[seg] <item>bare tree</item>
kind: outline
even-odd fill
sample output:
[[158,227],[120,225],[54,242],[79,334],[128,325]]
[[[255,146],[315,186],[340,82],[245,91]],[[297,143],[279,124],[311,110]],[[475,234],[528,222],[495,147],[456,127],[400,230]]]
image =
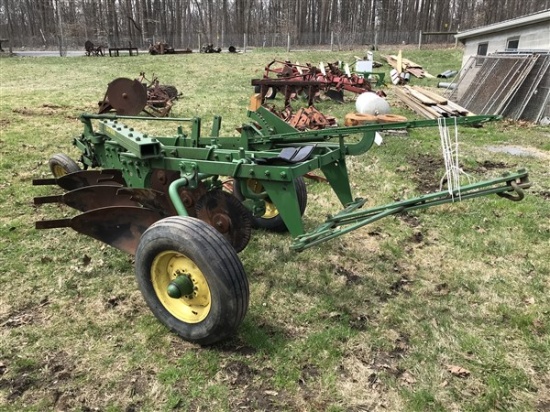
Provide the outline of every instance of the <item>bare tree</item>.
[[279,33],[278,38],[286,40],[286,33],[290,34],[294,41],[306,44],[327,43],[332,32],[345,33],[349,42],[374,42],[376,32],[382,42],[411,42],[419,31],[464,30],[550,8],[550,0],[257,0],[8,0],[2,0],[0,11],[0,37],[9,39],[13,46],[53,47],[62,32],[77,45],[89,39],[94,42],[118,45],[129,41],[139,46],[146,46],[154,38],[172,43],[176,47],[187,47],[196,43],[198,31],[203,32],[210,42],[225,42],[225,38],[242,39],[244,33],[257,38],[258,45],[271,45],[266,41]]

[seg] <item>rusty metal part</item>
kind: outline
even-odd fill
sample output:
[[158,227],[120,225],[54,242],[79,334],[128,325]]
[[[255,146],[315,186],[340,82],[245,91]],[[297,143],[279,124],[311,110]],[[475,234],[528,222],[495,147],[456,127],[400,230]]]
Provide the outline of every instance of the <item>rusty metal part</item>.
[[300,108],[296,113],[292,115],[288,121],[289,124],[299,130],[318,130],[337,125],[336,124],[336,119],[331,116],[326,116],[314,107],[312,106],[306,108]]
[[206,45],[201,47],[201,53],[219,53],[223,50],[219,47],[216,48],[212,45],[214,44],[208,44]]
[[99,105],[100,105],[99,113],[101,114],[113,110],[120,115],[128,115],[130,116],[139,114],[145,107],[147,103],[147,92],[143,84],[136,79],[132,80],[127,78],[118,78],[109,83],[104,99]]
[[[167,196],[168,196],[170,184],[181,177],[181,173],[178,171],[174,171],[162,169],[153,169],[151,174],[150,181],[151,188],[156,191],[162,192]],[[178,190],[181,199],[186,209],[189,216],[196,217],[195,206],[199,198],[206,194],[207,189],[204,183],[199,182],[197,188],[193,189],[182,187]]]
[[337,125],[336,118],[332,116],[321,113],[318,109],[313,106],[298,109],[298,111],[294,112],[291,106],[286,106],[283,110],[279,111],[272,105],[265,107],[267,109],[293,127],[300,131],[309,130],[318,130]]
[[178,215],[168,196],[166,193],[152,189],[144,188],[134,188],[124,187],[118,189],[117,195],[122,196],[128,196],[130,200],[146,208],[157,211],[165,217],[169,216]]
[[196,211],[197,217],[217,229],[233,246],[237,252],[242,251],[246,246],[250,240],[252,227],[252,216],[249,210],[235,197],[231,194],[221,189],[216,189],[208,192],[200,198],[196,205]]
[[89,40],[87,40],[84,45],[86,53],[85,52],[86,56],[104,56],[104,54],[103,50],[104,46],[95,46],[94,43]]
[[68,174],[58,178],[34,179],[32,182],[33,185],[57,185],[66,190],[72,190],[83,187],[95,185],[113,185],[124,186],[125,182],[121,171],[116,169],[104,169],[102,170],[82,170]]
[[312,172],[309,172],[305,174],[304,177],[305,178],[312,180],[318,183],[328,183],[328,180],[324,177],[318,175]]
[[290,105],[290,101],[301,95],[305,95],[308,101],[308,105],[313,105],[315,99],[319,94],[323,83],[319,81],[315,80],[283,79],[277,79],[266,78],[262,79],[253,79],[251,83],[254,86],[260,86],[260,94],[263,104],[269,97],[269,93],[274,93],[281,92],[284,96],[285,107],[286,106]]
[[127,206],[112,206],[91,210],[71,218],[54,220],[36,221],[36,229],[45,229],[69,227],[78,232],[84,234],[130,254],[134,255],[141,237],[147,228],[157,221],[165,217],[157,211],[141,207]]
[[141,72],[139,77],[133,80],[126,78],[118,78],[112,81],[109,85],[107,91],[103,100],[99,102],[99,115],[113,110],[120,115],[136,115],[143,111],[151,116],[158,117],[166,117],[170,112],[174,102],[180,95],[174,86],[160,84],[158,78],[154,76],[151,80],[146,79],[144,72]]
[[132,199],[131,194],[121,192],[122,188],[118,185],[94,185],[75,189],[60,195],[34,197],[34,205],[50,203],[61,203],[80,211],[86,211],[111,206],[140,206],[140,202]]
[[[262,83],[258,78],[252,81],[252,85],[259,85],[263,86],[261,92],[262,102],[269,87],[274,87],[281,91],[286,86],[293,87],[296,95],[298,95],[303,87],[307,86],[316,88],[316,94],[321,90],[330,98],[342,102],[343,100],[343,90],[349,91],[358,94],[371,90],[371,85],[368,80],[356,74],[346,73],[340,69],[338,63],[331,63],[317,67],[311,64],[307,63],[303,65],[291,63],[290,61],[280,61],[274,60],[265,67]],[[310,96],[309,106],[313,104]],[[287,92],[284,97],[287,98]]]

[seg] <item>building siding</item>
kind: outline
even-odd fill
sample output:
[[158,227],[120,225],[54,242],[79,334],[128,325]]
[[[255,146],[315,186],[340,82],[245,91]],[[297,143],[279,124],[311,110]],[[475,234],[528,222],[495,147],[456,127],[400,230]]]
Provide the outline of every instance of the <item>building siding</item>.
[[514,28],[502,31],[492,33],[488,33],[474,37],[464,39],[465,46],[462,64],[463,66],[471,56],[477,55],[477,48],[480,43],[488,43],[488,54],[494,53],[500,51],[505,51],[507,44],[507,39],[515,37],[519,37],[519,49],[544,50],[550,50],[550,22],[544,21],[527,26]]

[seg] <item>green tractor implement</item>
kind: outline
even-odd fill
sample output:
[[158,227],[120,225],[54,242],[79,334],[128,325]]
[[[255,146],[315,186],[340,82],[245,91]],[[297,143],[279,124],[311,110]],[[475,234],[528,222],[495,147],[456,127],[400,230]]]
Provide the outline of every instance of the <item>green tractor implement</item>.
[[[83,212],[71,218],[36,221],[37,229],[68,227],[135,256],[135,272],[139,288],[150,309],[161,322],[184,339],[201,344],[212,344],[233,334],[243,320],[249,304],[249,288],[246,274],[238,255],[247,246],[254,228],[289,232],[293,238],[292,250],[300,251],[352,231],[387,216],[456,201],[494,194],[514,200],[521,200],[530,185],[527,172],[523,170],[492,180],[462,186],[459,194],[442,191],[373,208],[363,208],[366,200],[353,198],[345,157],[363,154],[371,148],[378,131],[436,126],[438,121],[428,120],[366,125],[299,132],[261,106],[247,112],[251,122],[242,126],[237,137],[220,137],[221,117],[214,117],[209,135],[201,135],[201,118],[167,118],[82,114],[83,133],[72,141],[81,153],[80,161],[84,168],[64,154],[55,154],[48,162],[54,178],[33,180],[34,185],[58,185],[67,192],[58,195],[35,197],[35,204],[61,203]],[[315,229],[306,233],[302,219],[307,203],[307,193],[303,177],[319,169],[343,206],[343,210],[331,216]],[[167,136],[152,136],[139,131],[145,122],[171,122],[176,125],[174,134]],[[456,124],[476,124],[495,119],[494,115],[456,118]]]

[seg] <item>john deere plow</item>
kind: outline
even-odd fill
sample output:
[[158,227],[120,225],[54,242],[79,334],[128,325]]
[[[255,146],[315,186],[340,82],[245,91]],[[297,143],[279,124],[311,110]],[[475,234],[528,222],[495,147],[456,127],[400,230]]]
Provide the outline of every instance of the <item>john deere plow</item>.
[[[429,120],[386,124],[375,124],[299,132],[262,107],[248,112],[251,122],[242,126],[239,136],[220,137],[221,118],[215,116],[212,129],[206,137],[201,134],[201,118],[159,118],[85,114],[80,117],[84,127],[82,134],[72,141],[81,152],[80,165],[61,153],[49,159],[53,178],[33,180],[34,185],[56,185],[67,191],[62,194],[35,198],[35,204],[61,203],[82,212],[71,218],[36,222],[37,229],[68,227],[135,256],[135,271],[139,287],[148,305],[159,320],[184,339],[202,344],[210,344],[226,338],[237,329],[246,314],[249,298],[248,279],[237,253],[245,249],[255,228],[277,231],[288,231],[293,238],[292,249],[300,251],[344,234],[389,215],[492,194],[520,201],[530,184],[527,171],[519,171],[493,180],[463,186],[456,192],[442,191],[369,209],[363,209],[365,200],[353,198],[345,158],[366,153],[374,143],[376,131],[437,126],[437,122]],[[308,203],[304,176],[320,169],[344,208],[311,231],[305,232],[302,217]],[[139,131],[141,123],[146,122],[172,122],[176,128],[171,136],[151,136]],[[456,119],[458,125],[475,124],[495,119],[491,116],[473,116]]]

